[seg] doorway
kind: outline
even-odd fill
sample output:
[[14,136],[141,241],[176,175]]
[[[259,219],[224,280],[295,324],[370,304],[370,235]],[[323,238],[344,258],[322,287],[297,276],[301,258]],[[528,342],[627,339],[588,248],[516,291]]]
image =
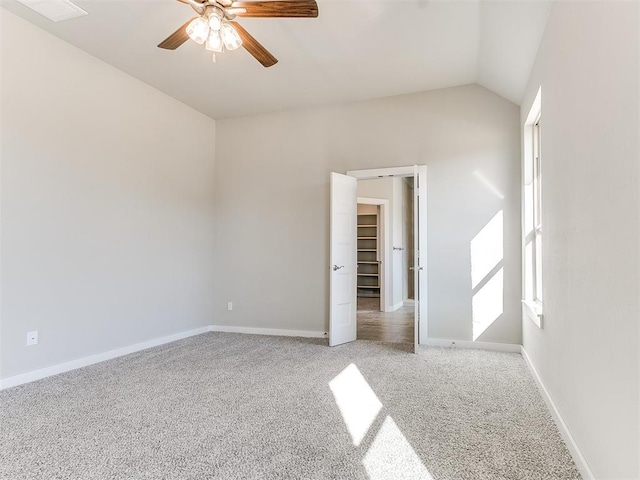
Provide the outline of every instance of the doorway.
[[388,177],[358,180],[357,185],[358,198],[357,209],[357,286],[356,299],[357,339],[396,343],[414,343],[413,260],[413,176],[409,177]]
[[[353,341],[358,337],[357,318],[358,291],[369,291],[368,300],[361,300],[361,312],[367,308],[369,324],[376,323],[378,334],[383,321],[398,335],[402,321],[406,324],[407,311],[413,310],[413,346],[415,351],[420,341],[424,342],[428,339],[426,249],[427,230],[426,213],[426,166],[415,166],[353,171],[344,174],[331,173],[330,216],[330,256],[331,262],[329,320],[329,345],[334,346]],[[378,235],[372,236],[373,224],[371,219],[358,223],[358,180],[389,179],[400,187],[385,198],[365,197],[378,202],[375,210],[361,211],[363,215],[376,216]],[[403,208],[403,199],[409,197],[411,184],[405,177],[413,179],[413,212]],[[377,308],[371,292],[379,285],[380,293]],[[403,219],[413,216],[412,228],[402,228]],[[409,255],[409,236],[413,237],[413,255]],[[397,212],[392,218],[390,198],[395,200],[393,209]],[[391,235],[393,224],[400,226],[395,236]],[[392,269],[393,255],[397,256],[395,263],[402,268]],[[370,235],[358,235],[358,226]],[[407,339],[405,331],[401,336],[401,341]],[[394,313],[388,317],[384,319],[381,315]],[[387,342],[389,337],[385,334],[386,338],[378,338]],[[413,299],[408,297],[413,288]],[[360,264],[364,265],[359,276]],[[408,267],[403,272],[402,266]]]

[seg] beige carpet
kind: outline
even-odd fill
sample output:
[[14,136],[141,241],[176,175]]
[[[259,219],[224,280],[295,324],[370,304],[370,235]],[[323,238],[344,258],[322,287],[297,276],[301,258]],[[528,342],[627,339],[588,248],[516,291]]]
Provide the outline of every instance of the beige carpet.
[[0,392],[0,479],[359,479],[417,479],[450,480],[493,479],[530,480],[579,479],[579,475],[521,357],[517,354],[428,348],[413,356],[400,346],[362,341],[334,348],[326,347],[326,341],[231,334],[210,333]]

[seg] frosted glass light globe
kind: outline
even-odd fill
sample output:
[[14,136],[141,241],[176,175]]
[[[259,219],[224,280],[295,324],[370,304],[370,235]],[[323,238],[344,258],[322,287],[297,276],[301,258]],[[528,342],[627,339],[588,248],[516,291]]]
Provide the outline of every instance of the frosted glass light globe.
[[229,50],[234,50],[238,48],[242,45],[242,40],[237,32],[231,24],[224,22],[221,28],[222,39],[225,47]]
[[208,23],[206,19],[202,17],[198,17],[191,22],[188,26],[186,30],[189,37],[195,42],[199,44],[203,44],[207,39],[209,34],[210,28]]
[[223,43],[220,32],[212,29],[207,39],[205,46],[207,50],[215,52],[222,52],[223,48]]
[[219,31],[222,25],[222,17],[221,13],[217,10],[213,10],[210,15],[209,18],[209,26],[212,30],[217,31]]

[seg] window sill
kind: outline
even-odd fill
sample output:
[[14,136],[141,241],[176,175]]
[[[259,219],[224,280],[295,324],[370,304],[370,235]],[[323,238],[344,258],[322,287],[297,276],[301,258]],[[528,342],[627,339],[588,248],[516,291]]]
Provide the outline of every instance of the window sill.
[[543,313],[542,312],[542,304],[536,301],[526,300],[523,299],[522,302],[524,312],[529,319],[540,328],[542,328]]

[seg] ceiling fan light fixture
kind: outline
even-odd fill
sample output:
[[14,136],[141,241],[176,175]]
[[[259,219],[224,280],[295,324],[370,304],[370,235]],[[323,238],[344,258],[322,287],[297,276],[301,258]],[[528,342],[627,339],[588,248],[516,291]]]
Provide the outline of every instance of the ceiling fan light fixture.
[[242,40],[237,32],[229,22],[223,22],[221,29],[222,40],[226,49],[231,51],[239,48],[242,44]]
[[[272,67],[279,61],[239,23],[235,21],[236,16],[259,18],[314,18],[318,16],[318,6],[316,0],[183,0],[178,0],[191,7],[198,16],[187,21],[158,45],[160,49],[175,50],[190,39],[199,44],[204,46],[206,50],[214,53],[211,61],[216,62],[216,54],[237,49],[241,46],[264,67]],[[72,0],[16,0],[22,2],[69,2]]]
[[222,25],[223,15],[220,10],[216,8],[212,8],[209,15],[209,19],[208,23],[211,30],[215,31],[219,31]]
[[[206,41],[205,48],[210,51],[215,52],[221,53],[223,50],[223,43],[220,32],[212,29]],[[215,53],[214,56],[215,58]]]
[[187,27],[186,31],[189,37],[195,42],[199,44],[203,44],[207,39],[209,35],[210,28],[208,23],[206,19],[202,17],[198,17],[193,20]]

